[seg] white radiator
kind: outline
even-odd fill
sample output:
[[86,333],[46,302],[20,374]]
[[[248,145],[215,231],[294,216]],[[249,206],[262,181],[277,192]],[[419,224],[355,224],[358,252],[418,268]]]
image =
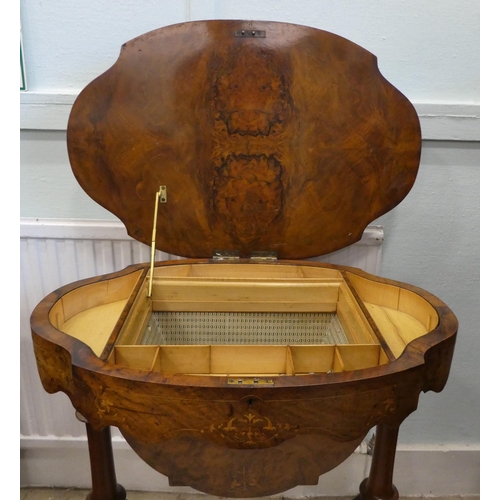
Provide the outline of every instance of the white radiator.
[[[54,445],[54,441],[66,442],[70,438],[78,440],[84,438],[85,432],[84,426],[76,420],[73,409],[66,395],[59,393],[55,395],[46,395],[39,380],[32,346],[29,319],[32,310],[43,297],[59,287],[78,280],[120,270],[131,264],[150,261],[150,248],[130,238],[121,223],[104,221],[21,219],[21,352],[21,426],[22,446],[25,450],[44,443]],[[373,274],[378,274],[384,230],[379,226],[369,226],[359,242],[347,248],[316,260],[361,268]],[[157,251],[157,260],[180,259]]]

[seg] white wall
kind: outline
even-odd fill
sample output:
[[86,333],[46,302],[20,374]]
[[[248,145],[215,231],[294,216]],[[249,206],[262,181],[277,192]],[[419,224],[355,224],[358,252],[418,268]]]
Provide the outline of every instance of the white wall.
[[449,382],[443,393],[423,395],[418,411],[407,419],[401,430],[400,443],[407,446],[477,447],[479,443],[479,3],[466,0],[447,1],[359,0],[349,2],[321,0],[295,1],[244,0],[102,1],[69,2],[60,0],[23,0],[21,10],[28,92],[21,95],[21,217],[115,219],[88,198],[73,179],[66,155],[64,128],[71,104],[79,90],[115,62],[122,43],[145,32],[165,25],[191,20],[217,18],[261,19],[299,23],[331,31],[352,40],[377,55],[382,73],[414,103],[421,119],[424,137],[422,164],[414,189],[396,209],[375,222],[384,226],[385,237],[381,275],[423,287],[443,299],[458,316],[460,327],[455,356]]
[[418,411],[411,415],[402,426],[400,443],[479,443],[479,350],[480,346],[479,323],[479,142],[425,141],[420,169],[413,190],[400,205],[376,222],[384,226],[385,238],[382,256],[381,275],[417,285],[435,294],[453,310],[459,321],[459,332],[449,381],[442,394],[429,393],[422,395]]
[[146,2],[135,0],[88,0],[84,2],[65,2],[61,0],[22,0],[21,5],[21,18],[25,41],[28,86],[31,91],[50,92],[78,91],[93,78],[108,68],[117,58],[121,44],[136,36],[165,25],[192,20],[220,18],[271,20],[303,24],[333,32],[352,40],[378,56],[380,68],[385,76],[414,102],[453,103],[477,103],[479,96],[479,2],[464,0],[450,1],[421,0],[417,2],[399,0],[386,0],[375,2],[368,0],[310,0],[306,2],[295,0],[150,0]]

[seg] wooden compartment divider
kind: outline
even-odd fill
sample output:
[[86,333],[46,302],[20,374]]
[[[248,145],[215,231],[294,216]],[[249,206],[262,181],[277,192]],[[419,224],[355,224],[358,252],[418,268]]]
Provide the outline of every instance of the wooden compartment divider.
[[122,345],[132,345],[139,344],[141,340],[150,317],[153,310],[153,305],[151,300],[147,298],[147,288],[143,282],[143,284],[135,301],[131,308],[122,328],[117,342]]
[[292,311],[297,312],[335,312],[338,299],[339,283],[323,282],[255,281],[257,280],[222,281],[205,279],[201,281],[184,281],[159,278],[155,278],[153,286],[153,311],[187,311],[284,312]]
[[151,369],[165,374],[188,373],[211,374],[212,345],[189,345],[185,346],[171,345],[169,346],[159,346],[158,355],[158,363]]
[[[55,304],[48,316],[55,326],[87,343],[98,355],[101,351],[114,364],[168,374],[298,374],[359,369],[385,363],[400,356],[408,343],[435,327],[438,315],[425,299],[409,290],[373,281],[348,272],[345,280],[338,270],[304,266],[239,264],[235,265],[187,264],[176,266],[159,266],[155,275],[152,298],[147,297],[148,278],[144,279],[123,322],[117,339],[111,337],[107,346],[104,329],[111,334],[117,318],[130,299],[132,290],[139,281],[142,271],[106,282],[100,282],[76,289]],[[139,346],[151,314],[156,311],[211,312],[336,312],[349,344],[343,345],[227,345],[187,346],[177,345]],[[79,334],[73,333],[73,323],[77,324]],[[97,332],[100,342],[94,341]]]
[[366,279],[352,273],[348,273],[348,277],[371,317],[380,331],[385,341],[396,358],[402,354],[407,344],[435,328],[438,323],[438,315],[435,309],[421,296],[409,290],[395,286]]
[[384,364],[388,361],[379,345],[305,345],[295,346],[277,345],[273,346],[251,345],[197,345],[115,346],[109,361],[116,365],[169,375],[179,374],[188,375],[269,376],[286,375],[300,375],[314,373],[328,373],[355,370]]
[[362,313],[359,305],[346,284],[342,283],[339,288],[339,294],[336,312],[343,326],[350,343],[355,344],[377,344],[379,343],[374,334],[371,327],[366,318]]
[[49,319],[51,324],[65,333],[85,343],[93,350],[96,355],[100,356],[106,348],[108,341],[117,327],[122,314],[126,314],[126,310],[131,304],[135,291],[138,286],[142,275],[142,271],[138,271],[109,280],[90,283],[72,290],[60,298],[49,311]]
[[244,279],[270,281],[283,280],[291,281],[289,280],[305,281],[309,280],[336,281],[341,282],[343,279],[340,271],[335,269],[311,266],[289,265],[267,265],[263,266],[256,264],[239,263],[235,265],[229,264],[214,265],[213,263],[198,263],[196,264],[181,264],[173,266],[160,266],[155,268],[154,275],[154,280],[165,278],[176,280],[214,279],[219,281]]
[[114,364],[128,368],[131,368],[148,371],[152,371],[159,347],[160,346],[118,346],[113,349],[109,361]]
[[301,345],[299,346],[290,346],[289,348],[291,352],[293,363],[293,368],[295,373],[327,372],[333,369],[335,345]]

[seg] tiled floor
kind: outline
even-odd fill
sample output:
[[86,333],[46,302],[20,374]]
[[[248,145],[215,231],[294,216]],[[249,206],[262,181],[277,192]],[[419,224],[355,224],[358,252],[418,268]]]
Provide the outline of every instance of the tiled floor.
[[[88,493],[88,490],[62,489],[38,488],[21,488],[20,500],[85,500]],[[217,498],[208,495],[186,494],[180,494],[153,492],[135,492],[131,491],[127,493],[127,500],[213,500]],[[479,500],[479,496],[449,496],[445,497],[401,497],[400,500],[422,500],[425,498],[431,500]],[[321,497],[321,500],[353,500],[351,496],[347,497]],[[280,497],[272,497],[281,500],[285,500]]]

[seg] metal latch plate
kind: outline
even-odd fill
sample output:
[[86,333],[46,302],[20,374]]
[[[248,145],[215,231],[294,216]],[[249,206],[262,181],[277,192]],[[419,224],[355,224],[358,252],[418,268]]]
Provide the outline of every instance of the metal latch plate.
[[228,384],[231,385],[261,385],[259,386],[266,385],[274,385],[274,380],[272,379],[249,378],[238,378],[236,379],[228,379]]
[[167,199],[167,191],[166,186],[162,185],[159,189],[159,202],[162,203],[166,203]]
[[250,260],[261,261],[273,261],[277,260],[277,252],[275,251],[255,251],[251,253]]
[[266,36],[266,31],[264,30],[259,30],[249,29],[247,30],[238,30],[234,33],[236,37],[259,38],[265,38]]

